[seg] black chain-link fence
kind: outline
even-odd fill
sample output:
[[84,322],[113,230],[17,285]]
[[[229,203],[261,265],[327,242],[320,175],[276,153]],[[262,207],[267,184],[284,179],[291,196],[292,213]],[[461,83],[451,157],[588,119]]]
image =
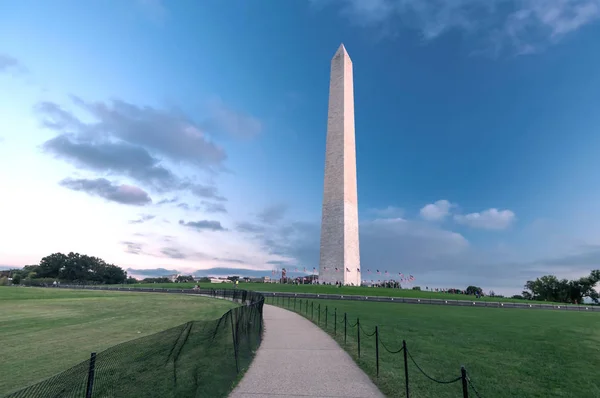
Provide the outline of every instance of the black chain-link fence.
[[[361,338],[375,338],[375,346],[376,376],[379,377],[380,354],[379,350],[380,346],[390,354],[402,354],[402,359],[404,363],[404,377],[405,397],[410,397],[409,361],[413,363],[417,370],[432,382],[439,384],[452,384],[460,382],[464,398],[468,398],[472,393],[474,397],[482,398],[479,392],[475,387],[465,368],[457,369],[457,376],[444,380],[430,376],[415,360],[408,349],[406,341],[402,340],[401,348],[394,350],[389,348],[381,339],[379,326],[375,326],[374,331],[365,330],[358,317],[353,323],[349,319],[347,313],[338,314],[336,310],[330,311],[326,305],[322,306],[318,301],[312,301],[306,298],[297,299],[286,296],[273,295],[266,298],[267,303],[279,306],[299,313],[322,327],[330,334],[333,326],[333,336],[343,333],[345,344],[350,333],[356,337],[358,358],[361,358]],[[343,330],[337,330],[343,326]]]
[[[234,289],[134,289],[140,291],[196,294],[232,300],[242,305],[228,311],[220,319],[211,321],[192,321],[161,332],[117,345],[98,353],[92,353],[90,359],[52,377],[6,396],[12,398],[38,397],[49,398],[74,397],[78,398],[123,397],[226,397],[242,371],[249,366],[262,338],[262,316],[264,297],[258,293]],[[78,288],[101,290],[131,290],[126,288],[88,287]],[[60,288],[74,288],[64,285]]]

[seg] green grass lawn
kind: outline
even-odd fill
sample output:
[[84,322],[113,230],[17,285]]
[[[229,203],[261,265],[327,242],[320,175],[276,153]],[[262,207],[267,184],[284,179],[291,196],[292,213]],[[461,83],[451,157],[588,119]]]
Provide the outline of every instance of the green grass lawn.
[[[63,371],[90,357],[90,352],[100,352],[116,344],[146,336],[151,340],[153,334],[191,321],[219,319],[225,312],[237,305],[229,301],[182,295],[96,291],[11,287],[0,287],[0,395],[31,384]],[[173,329],[170,333],[177,337],[181,330]],[[225,338],[229,345],[231,337],[229,333]],[[170,336],[156,335],[164,339]],[[158,346],[158,341],[149,346]],[[196,330],[202,326],[197,322]]]
[[[408,350],[415,360],[430,376],[444,381],[460,376],[460,366],[464,365],[482,397],[600,397],[600,382],[598,376],[600,365],[600,314],[594,313],[492,308],[452,307],[366,302],[311,300],[315,303],[314,318],[317,323],[317,307],[320,303],[322,310],[337,311],[337,339],[388,397],[404,397],[404,364],[402,354],[390,355],[380,344],[380,375],[376,378],[375,355],[375,339],[361,334],[361,359],[357,355],[357,329],[348,327],[347,345],[344,345],[344,333],[343,316],[346,311],[349,322],[355,323],[358,317],[365,333],[373,333],[375,325],[379,325],[380,339],[391,351],[401,348],[402,340],[406,339]],[[409,360],[409,378],[412,397],[461,397],[461,384],[440,385],[426,379]],[[333,335],[333,316],[329,315],[327,330]],[[322,313],[320,325],[325,329],[325,317]],[[287,298],[282,305],[288,308]]]
[[[368,287],[358,287],[346,286],[340,287],[324,285],[299,285],[272,283],[245,283],[239,282],[238,289],[268,292],[303,293],[332,294],[371,296],[401,297],[429,299],[458,300],[466,300],[496,302],[503,302],[536,303],[553,304],[546,302],[542,302],[493,297],[482,297],[478,299],[471,295],[464,295],[406,289],[378,288]],[[168,288],[172,289],[181,288],[186,289],[194,287],[195,283],[165,283],[161,284],[144,284],[124,285],[128,287]],[[203,288],[230,289],[234,288],[233,284],[229,283],[222,283],[218,284],[208,283],[200,283],[199,286]]]

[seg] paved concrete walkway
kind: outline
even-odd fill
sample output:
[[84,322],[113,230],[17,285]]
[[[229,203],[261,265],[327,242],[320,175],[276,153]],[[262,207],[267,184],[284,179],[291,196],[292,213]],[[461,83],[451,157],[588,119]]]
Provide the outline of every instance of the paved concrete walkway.
[[352,359],[330,336],[313,323],[294,312],[270,305],[264,305],[264,323],[265,331],[262,343],[250,367],[237,387],[231,394],[230,398],[286,397],[355,398],[383,398],[384,396]]

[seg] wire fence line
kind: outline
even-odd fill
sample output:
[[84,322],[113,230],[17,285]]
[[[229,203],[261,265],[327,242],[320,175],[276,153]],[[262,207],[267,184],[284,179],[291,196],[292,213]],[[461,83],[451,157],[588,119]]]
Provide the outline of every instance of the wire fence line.
[[[327,306],[323,309],[321,303],[316,304],[307,298],[299,298],[273,295],[265,298],[267,303],[295,311],[324,328],[326,332],[330,333],[330,327],[333,326],[333,333],[337,338],[338,332],[338,325],[343,325],[344,344],[347,344],[347,338],[350,332],[356,333],[357,351],[359,359],[361,358],[361,338],[375,338],[375,354],[376,376],[379,377],[379,371],[380,359],[379,346],[389,353],[393,355],[402,353],[404,362],[405,397],[410,398],[409,365],[409,359],[421,374],[434,383],[445,385],[457,383],[461,383],[463,398],[475,397],[483,398],[475,387],[464,366],[460,367],[460,375],[446,380],[441,380],[430,375],[420,366],[412,356],[405,340],[402,340],[402,345],[400,349],[394,350],[387,347],[381,339],[379,326],[375,326],[374,330],[370,332],[365,330],[358,317],[354,323],[349,321],[348,314],[344,312],[343,317],[338,316],[337,309],[330,311]],[[355,327],[357,331],[352,331]]]
[[371,296],[340,294],[308,293],[278,292],[266,292],[262,291],[261,293],[266,297],[280,296],[301,299],[312,299],[352,301],[387,302],[401,304],[413,304],[450,306],[471,307],[475,308],[484,307],[511,309],[548,310],[594,312],[600,312],[600,305],[595,304],[579,305],[560,303],[519,302],[505,301],[497,302],[466,299],[456,299],[442,298],[444,299],[430,298],[392,297],[375,295]]
[[79,398],[120,397],[226,397],[239,374],[249,366],[262,338],[264,296],[259,293],[236,289],[139,289],[81,286],[60,286],[71,289],[136,291],[193,294],[230,300],[241,305],[228,311],[216,321],[193,321],[150,335],[116,345],[101,352],[91,354],[90,358],[52,377],[7,395],[6,398],[52,397],[59,398],[75,397]]

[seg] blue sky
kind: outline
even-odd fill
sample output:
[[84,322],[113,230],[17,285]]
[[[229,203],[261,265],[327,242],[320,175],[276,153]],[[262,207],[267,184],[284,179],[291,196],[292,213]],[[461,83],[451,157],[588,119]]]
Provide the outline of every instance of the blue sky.
[[323,180],[329,61],[342,41],[354,63],[357,155],[362,267],[414,274],[419,285],[446,287],[475,283],[496,291],[517,292],[526,280],[549,273],[572,278],[588,273],[600,260],[598,187],[600,102],[599,0],[401,0],[334,0],[241,2],[140,0],[79,2],[66,0],[38,2],[24,0],[0,3],[0,185],[3,189],[0,211],[0,265],[30,264],[55,251],[80,251],[135,270],[161,268],[188,271],[215,267],[271,270],[275,266],[318,267],[318,239]]

